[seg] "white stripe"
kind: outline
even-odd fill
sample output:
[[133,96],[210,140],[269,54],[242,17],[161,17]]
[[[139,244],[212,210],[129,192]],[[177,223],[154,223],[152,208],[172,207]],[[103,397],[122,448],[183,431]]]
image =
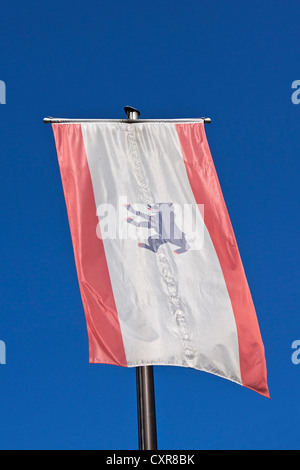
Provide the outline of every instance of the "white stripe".
[[[231,304],[219,262],[208,231],[202,223],[205,241],[201,251],[190,250],[179,255],[174,254],[176,246],[169,244],[161,245],[157,254],[137,246],[137,241],[132,239],[103,239],[111,282],[117,308],[128,365],[133,366],[144,364],[171,364],[191,367],[213,373],[241,383],[237,331]],[[117,208],[120,196],[126,196],[128,203],[141,205],[147,213],[146,204],[172,202],[180,205],[196,203],[188,180],[175,125],[168,123],[140,123],[134,126],[117,123],[81,124],[97,207],[107,201]],[[145,232],[129,225],[124,220],[123,229],[144,236]],[[105,224],[100,219],[101,232],[106,230]],[[131,215],[124,210],[125,216]]]

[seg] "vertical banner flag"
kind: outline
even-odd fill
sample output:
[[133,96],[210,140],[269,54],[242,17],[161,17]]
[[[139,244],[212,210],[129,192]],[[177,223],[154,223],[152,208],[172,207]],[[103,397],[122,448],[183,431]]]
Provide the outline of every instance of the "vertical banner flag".
[[158,122],[108,122],[54,123],[53,128],[69,221],[80,289],[86,318],[89,341],[89,357],[91,363],[105,363],[128,367],[148,365],[169,365],[190,367],[223,377],[269,397],[264,348],[253,303],[233,231],[205,134],[203,122],[186,123]]

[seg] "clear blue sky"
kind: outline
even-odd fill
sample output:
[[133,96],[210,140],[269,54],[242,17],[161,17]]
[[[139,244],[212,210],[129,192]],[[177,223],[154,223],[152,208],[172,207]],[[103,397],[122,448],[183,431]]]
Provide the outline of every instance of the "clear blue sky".
[[296,0],[209,1],[104,1],[74,2],[52,0],[48,2],[21,1],[1,2],[0,77],[7,85],[7,105],[0,105],[1,225],[1,258],[0,337],[7,346],[7,364],[0,367],[0,449],[136,449],[138,445],[136,407],[135,370],[88,364],[88,339],[77,279],[67,216],[51,127],[41,123],[44,116],[71,117],[125,118],[123,107],[127,104],[140,108],[142,118],[211,117],[213,122],[206,131],[254,301],[266,351],[271,400],[223,379],[193,370],[170,367],[155,367],[158,437],[159,449],[299,449],[300,390],[300,367],[291,363],[292,342],[300,338],[299,305],[299,179],[300,107],[291,103],[292,81],[299,79],[300,5]]

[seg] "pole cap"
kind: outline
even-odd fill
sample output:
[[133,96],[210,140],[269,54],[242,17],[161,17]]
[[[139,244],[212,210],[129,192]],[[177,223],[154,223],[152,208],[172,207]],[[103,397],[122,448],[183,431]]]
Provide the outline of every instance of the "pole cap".
[[135,114],[137,114],[138,118],[140,115],[140,111],[136,109],[133,107],[129,106],[125,106],[124,109],[125,112],[128,119],[130,119],[130,115]]

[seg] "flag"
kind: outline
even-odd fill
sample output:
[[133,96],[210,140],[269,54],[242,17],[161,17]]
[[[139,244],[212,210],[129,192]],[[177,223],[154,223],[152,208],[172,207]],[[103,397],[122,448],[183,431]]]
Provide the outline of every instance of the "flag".
[[79,284],[88,330],[90,363],[103,363],[129,367],[148,365],[170,365],[194,368],[225,378],[269,397],[264,349],[255,309],[207,140],[203,122],[186,123],[158,122],[109,122],[53,123],[53,129],[72,239]]

